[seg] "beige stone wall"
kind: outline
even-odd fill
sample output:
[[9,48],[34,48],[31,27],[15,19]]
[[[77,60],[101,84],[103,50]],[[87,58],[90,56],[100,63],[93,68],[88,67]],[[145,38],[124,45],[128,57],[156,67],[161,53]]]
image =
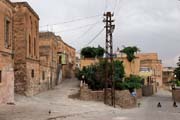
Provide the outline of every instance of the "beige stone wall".
[[[123,62],[123,63],[125,70],[126,76],[129,76],[130,74],[139,75],[140,63],[140,61],[137,57],[136,59],[131,62],[133,63],[128,62],[127,58],[125,57],[123,58],[115,58],[114,60],[124,61]],[[80,66],[81,69],[86,66],[90,66],[90,65],[98,63],[100,61],[98,59],[94,59],[84,58],[86,59],[82,59],[80,60],[80,64],[81,68]]]
[[[15,102],[14,101],[14,75],[13,62],[12,47],[13,49],[12,38],[12,24],[13,10],[13,6],[9,2],[5,0],[1,0],[0,3],[0,39],[0,69],[1,73],[0,92],[0,104],[3,103]],[[5,42],[5,38],[8,36],[5,36],[5,32],[6,26],[5,26],[7,19],[9,23],[9,27],[8,42]]]
[[180,102],[180,88],[176,88],[178,89],[172,91],[172,98],[175,99],[176,102]]
[[[14,46],[14,50],[15,56],[14,54],[15,82],[15,89],[16,93],[23,94],[30,96],[38,93],[39,91],[39,86],[38,88],[39,82],[39,36],[38,32],[39,24],[39,18],[38,16],[30,6],[25,2],[20,2],[18,3],[13,3],[14,5],[15,10],[14,14],[13,25]],[[34,78],[32,78],[31,73],[33,69],[34,71]]]
[[[115,91],[115,101],[116,105],[117,105],[123,108],[127,108],[136,106],[136,101],[137,101],[135,97],[134,96],[133,98],[128,90],[125,90],[121,91]],[[80,98],[81,100],[92,101],[103,101],[104,99],[104,91],[93,91],[87,88],[89,87],[86,85],[84,85],[80,87]],[[107,95],[107,100],[108,104],[111,104],[111,92],[109,89]]]
[[91,58],[93,59],[87,58],[83,59],[81,59],[80,62],[80,66],[81,70],[83,67],[87,67],[88,66],[93,65],[99,62],[99,61],[100,60],[96,59]]
[[[58,53],[62,53],[66,55],[66,63],[68,64],[62,65],[62,75],[63,79],[70,78],[74,77],[74,72],[75,68],[76,58],[75,56],[76,50],[72,47],[63,41],[60,36],[56,36],[58,41]],[[58,60],[59,62],[59,59]]]
[[40,74],[44,71],[46,71],[46,80],[44,80],[40,86],[41,86],[41,90],[45,90],[53,88],[57,85],[57,73],[58,57],[57,52],[58,46],[58,42],[54,33],[50,32],[41,32],[40,35],[40,40],[39,44],[40,50],[40,63],[41,65]]
[[142,98],[142,94],[143,96],[142,92],[142,88],[138,89],[136,89],[136,96],[138,99]]
[[156,53],[141,53],[137,54],[137,56],[138,57],[142,60],[147,60],[148,59],[153,60],[157,60],[158,58],[158,54]]
[[3,103],[14,102],[14,76],[13,61],[11,56],[7,54],[3,53],[0,52],[0,67],[1,75],[0,90],[0,104]]
[[163,70],[163,84],[167,86],[169,86],[168,82],[174,79],[174,69],[176,68],[168,67],[164,67]]
[[[50,83],[50,68],[48,66],[40,64],[40,92],[42,92],[50,89],[51,88]],[[44,77],[43,75],[44,73]]]
[[126,76],[128,76],[132,74],[135,75],[139,75],[140,63],[140,59],[138,57],[135,59],[130,63],[127,59],[126,57],[121,57],[123,58],[116,58],[115,60],[123,61],[124,69],[125,67],[125,72]]
[[[40,81],[39,74],[40,76],[39,70],[40,72],[39,63],[38,61],[34,61],[32,62],[31,60],[27,60],[26,65],[26,69],[27,81],[26,85],[27,83],[27,88],[25,92],[26,95],[28,96],[32,96],[37,94],[41,91],[39,89],[40,85]],[[32,71],[34,71],[34,75],[31,74],[33,74]]]

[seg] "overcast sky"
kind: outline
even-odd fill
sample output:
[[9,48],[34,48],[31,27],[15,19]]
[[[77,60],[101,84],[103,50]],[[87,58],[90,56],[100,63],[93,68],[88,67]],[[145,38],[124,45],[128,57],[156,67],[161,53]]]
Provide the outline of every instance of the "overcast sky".
[[[63,40],[77,49],[77,51],[83,47],[87,46],[88,42],[92,40],[100,31],[102,31],[104,25],[102,21],[103,19],[103,11],[114,11],[115,16],[114,17],[116,22],[115,23],[116,27],[113,35],[114,49],[118,48],[116,47],[122,48],[122,46],[136,46],[140,48],[142,52],[156,52],[159,54],[159,58],[163,60],[164,66],[176,66],[177,60],[180,55],[180,2],[177,0],[26,0],[38,14],[40,17],[40,26],[45,26],[40,28],[40,30],[47,31],[47,30],[52,31],[61,36]],[[94,46],[100,45],[104,47],[105,39],[105,30],[89,45]],[[90,16],[97,16],[91,18],[75,21],[75,20],[88,17]],[[72,20],[75,22],[67,23],[63,23],[63,22]],[[51,25],[57,23],[62,23],[64,24]],[[20,0],[11,0],[14,1],[22,1]]]

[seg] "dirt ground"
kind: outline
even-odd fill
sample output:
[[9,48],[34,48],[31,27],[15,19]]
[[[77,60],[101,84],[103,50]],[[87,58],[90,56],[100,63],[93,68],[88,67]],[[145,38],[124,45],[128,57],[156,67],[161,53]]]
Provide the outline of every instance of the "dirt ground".
[[[161,90],[155,95],[151,97],[147,97],[140,100],[141,104],[140,108],[124,109],[118,108],[114,108],[107,106],[100,102],[87,101],[83,101],[76,99],[69,98],[68,96],[77,93],[79,89],[79,82],[75,79],[70,79],[65,81],[60,85],[53,90],[45,92],[33,97],[27,97],[16,95],[15,100],[15,105],[0,105],[0,120],[180,120],[180,103],[178,108],[174,108],[172,105],[173,103],[171,98],[171,94],[167,91]],[[161,108],[157,108],[157,102],[161,102],[162,106]]]

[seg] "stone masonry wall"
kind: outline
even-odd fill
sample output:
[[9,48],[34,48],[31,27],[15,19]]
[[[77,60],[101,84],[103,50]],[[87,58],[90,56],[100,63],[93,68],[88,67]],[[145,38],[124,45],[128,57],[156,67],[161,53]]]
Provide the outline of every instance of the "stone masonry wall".
[[13,64],[12,64],[13,62],[11,56],[7,55],[8,56],[4,56],[4,55],[0,53],[0,64],[1,76],[0,91],[0,104],[3,103],[7,103],[14,102],[14,75]]
[[26,54],[26,42],[24,38],[25,38],[25,25],[24,20],[25,22],[24,15],[22,13],[17,11],[18,12],[14,13],[14,18],[13,22],[14,20],[13,26],[14,30],[13,28],[14,34],[13,33],[14,37],[14,48],[15,52],[14,59],[15,82],[15,92],[19,94],[24,94],[24,90],[25,92],[27,88],[26,81],[27,83],[26,68],[26,60],[25,62]]
[[136,95],[137,99],[143,98],[142,97],[142,88],[138,89],[136,89]]
[[180,88],[177,89],[172,91],[172,97],[174,97],[175,101],[180,102]]
[[[34,61],[35,62],[29,61],[27,60],[26,64],[27,76],[28,81],[27,82],[27,86],[26,95],[28,96],[32,96],[38,94],[40,91],[39,86],[40,88],[40,80],[39,76],[40,72],[39,74],[40,69],[39,67],[39,63],[37,60],[36,62]],[[32,74],[32,69],[34,72],[34,76],[32,76],[33,72]]]
[[14,24],[13,28],[14,36],[14,51],[15,55],[14,59],[15,77],[15,89],[16,93],[21,94],[28,95],[26,96],[31,96],[36,94],[39,93],[39,82],[40,84],[39,77],[39,34],[38,36],[39,30],[38,32],[39,24],[39,18],[35,12],[33,10],[28,4],[27,2],[19,2],[17,3],[13,3],[14,5],[15,10],[14,15]]
[[[50,89],[50,68],[49,67],[44,65],[40,65],[40,92],[46,91],[46,90]],[[43,73],[44,75],[44,80],[43,77]]]
[[[1,76],[0,74],[1,79],[0,84],[0,104],[3,103],[9,103],[14,102],[14,77],[13,60],[13,56],[12,47],[13,49],[12,40],[12,35],[13,11],[13,6],[6,0],[1,0],[0,3],[0,68]],[[10,22],[9,23],[8,41],[4,39],[8,36],[5,34],[6,28],[6,21]]]
[[[136,104],[136,98],[131,96],[130,92],[128,90],[124,90],[122,91],[116,91],[115,94],[116,97],[115,101],[116,105],[121,106],[119,107],[125,108],[134,107]],[[103,101],[104,99],[104,91],[93,91],[89,89],[87,85],[84,85],[80,87],[80,98],[81,100],[92,101]],[[108,92],[107,96],[108,100],[107,101],[109,105],[111,101],[111,92],[109,89]]]

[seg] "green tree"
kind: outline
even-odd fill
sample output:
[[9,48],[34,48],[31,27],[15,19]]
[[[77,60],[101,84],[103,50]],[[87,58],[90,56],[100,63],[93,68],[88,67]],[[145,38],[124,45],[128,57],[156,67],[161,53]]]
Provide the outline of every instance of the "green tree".
[[129,47],[125,47],[122,51],[121,49],[121,52],[126,54],[127,56],[127,58],[130,63],[131,72],[132,72],[131,63],[136,57],[135,54],[136,53],[141,50],[137,47],[136,46],[132,46],[132,48],[130,45]]
[[125,78],[125,80],[124,81],[120,81],[116,83],[116,89],[123,90],[127,89],[131,91],[135,90],[133,89],[138,89],[142,87],[143,83],[143,78],[141,78],[140,76],[132,75],[128,76],[130,77]]
[[81,56],[83,56],[85,58],[95,58],[96,56],[96,51],[91,47],[86,47],[82,49],[81,52]]
[[93,47],[86,47],[81,50],[81,56],[83,56],[85,58],[92,58],[99,57],[97,58],[102,57],[103,57],[105,51],[102,47],[98,46],[97,48]]
[[177,79],[180,81],[180,56],[179,58],[179,62],[177,64],[178,67],[174,70],[174,74],[175,74]]
[[96,57],[103,57],[103,56],[105,52],[104,48],[103,48],[100,46],[97,47],[99,48],[95,48],[96,53]]
[[[104,88],[105,76],[106,61],[105,60],[101,60],[100,62],[94,65],[93,65],[86,67],[85,67],[81,70],[79,70],[79,75],[76,76],[80,76],[84,75],[85,77],[85,81],[89,86],[92,90],[99,90]],[[114,64],[114,72],[115,80],[122,80],[122,77],[123,79],[125,73],[124,71],[124,67],[121,61],[115,61],[113,62]],[[108,67],[108,77],[110,77],[111,71],[110,67]],[[111,63],[107,62],[108,66],[111,66]],[[80,79],[81,79],[81,77],[77,77]]]

